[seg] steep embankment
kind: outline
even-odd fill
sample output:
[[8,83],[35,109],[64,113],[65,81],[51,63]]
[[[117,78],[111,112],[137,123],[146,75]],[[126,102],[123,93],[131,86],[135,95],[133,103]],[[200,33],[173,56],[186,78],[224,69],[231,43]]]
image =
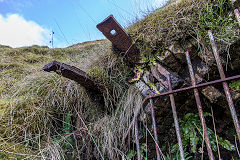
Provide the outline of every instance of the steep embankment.
[[[82,43],[63,49],[52,49],[36,46],[13,49],[5,46],[0,46],[0,158],[7,159],[12,157],[20,159],[24,158],[35,159],[95,159],[119,159],[123,157],[131,160],[136,154],[134,137],[129,136],[128,145],[122,144],[122,139],[128,128],[136,110],[140,107],[144,97],[135,85],[126,83],[134,75],[133,70],[144,72],[145,76],[141,79],[147,87],[162,85],[157,76],[154,67],[160,64],[168,71],[179,78],[180,84],[174,87],[182,87],[190,84],[184,52],[189,49],[195,71],[200,78],[199,83],[219,78],[216,66],[212,58],[212,51],[208,36],[208,29],[213,31],[222,60],[227,68],[226,75],[231,76],[237,74],[240,67],[239,60],[240,56],[239,41],[240,30],[233,13],[233,8],[239,8],[238,2],[233,5],[227,0],[208,1],[204,0],[180,0],[170,3],[147,16],[142,20],[130,26],[127,30],[140,52],[141,62],[133,69],[126,66],[121,58],[116,56],[112,51],[110,42],[106,40]],[[210,139],[215,155],[218,155],[211,116],[211,107],[214,111],[219,144],[223,159],[235,158],[237,154],[233,145],[235,133],[222,88],[218,85],[213,87],[200,90],[203,108],[206,113],[206,121],[209,128]],[[202,152],[207,158],[206,147],[202,148],[201,126],[191,91],[181,95],[176,95],[176,101],[180,122],[182,136],[186,157],[199,158]],[[96,80],[103,84],[105,91],[103,95],[104,104],[99,104],[89,97],[86,90],[75,82],[62,77],[54,73],[45,73],[41,67],[54,60],[59,61],[77,67],[86,72]],[[156,108],[157,124],[160,146],[166,159],[177,159],[179,156],[170,105],[166,98],[155,102]],[[139,120],[139,135],[142,154],[148,153],[148,158],[156,157],[152,135],[151,118],[147,109],[141,112]],[[238,95],[235,90],[239,90],[239,81],[230,84],[235,104],[239,106]],[[150,72],[155,78],[152,85],[147,79]],[[240,107],[236,107],[238,112]]]
[[[0,144],[1,157],[5,159],[12,157],[22,158],[25,157],[33,158],[63,156],[66,151],[60,147],[60,143],[66,143],[65,138],[72,135],[76,129],[75,124],[77,114],[84,114],[83,119],[89,122],[96,120],[104,115],[98,106],[90,101],[83,88],[76,83],[60,76],[54,74],[46,73],[42,70],[43,66],[51,61],[56,60],[75,66],[87,72],[98,79],[106,83],[116,83],[116,94],[121,95],[123,88],[118,88],[118,84],[120,87],[123,80],[118,77],[113,77],[109,80],[107,80],[102,70],[116,73],[121,71],[115,71],[117,65],[121,65],[114,56],[111,50],[110,43],[105,40],[86,43],[79,44],[63,49],[50,49],[46,47],[40,47],[36,46],[19,48],[14,49],[9,47],[3,46],[0,47],[0,75],[1,79],[0,84],[0,108],[1,106],[0,128],[1,146]],[[65,130],[66,128],[65,123],[69,123],[69,129]],[[73,122],[69,120],[65,120],[69,115]],[[75,147],[68,146],[68,149],[73,150]],[[51,147],[53,141],[58,141]],[[59,152],[52,155],[51,152]],[[117,98],[112,95],[111,98]]]

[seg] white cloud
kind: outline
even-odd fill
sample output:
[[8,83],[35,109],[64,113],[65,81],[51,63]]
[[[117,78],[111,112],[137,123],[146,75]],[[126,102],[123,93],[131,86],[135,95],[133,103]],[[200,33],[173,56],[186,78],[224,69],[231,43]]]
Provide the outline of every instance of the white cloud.
[[18,47],[34,45],[48,45],[49,41],[49,33],[50,33],[48,29],[42,27],[36,23],[32,21],[28,21],[26,20],[21,16],[17,14],[10,14],[5,17],[0,14],[0,44],[5,45],[7,45],[13,47]]

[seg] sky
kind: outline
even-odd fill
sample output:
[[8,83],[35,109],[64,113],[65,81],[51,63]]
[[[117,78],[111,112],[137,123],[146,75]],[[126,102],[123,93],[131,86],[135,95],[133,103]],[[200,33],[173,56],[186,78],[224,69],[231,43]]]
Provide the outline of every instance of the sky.
[[[15,47],[19,47],[35,45],[46,46],[57,48],[62,48],[73,45],[73,44],[105,38],[102,34],[95,26],[102,21],[111,14],[115,17],[120,24],[125,28],[143,17],[155,9],[161,7],[167,0],[0,0],[0,44]],[[53,44],[49,42],[53,39]]]

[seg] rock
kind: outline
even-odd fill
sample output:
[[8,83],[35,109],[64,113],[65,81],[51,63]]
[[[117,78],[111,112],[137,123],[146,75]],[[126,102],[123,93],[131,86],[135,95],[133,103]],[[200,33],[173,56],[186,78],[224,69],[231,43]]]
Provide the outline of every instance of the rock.
[[[163,65],[168,66],[168,68],[177,73],[178,74],[182,71],[182,67],[184,67],[186,63],[186,62],[182,60],[186,60],[185,55],[186,50],[184,48],[185,48],[191,53],[196,53],[197,47],[196,41],[192,39],[189,39],[187,42],[186,40],[183,48],[183,45],[178,42],[176,42],[168,47],[167,51],[165,51],[163,56],[159,56],[157,57],[158,59]],[[192,58],[196,56],[197,54],[194,55]]]
[[223,107],[225,107],[227,104],[225,96],[217,89],[214,87],[212,86],[208,86],[202,89],[201,90],[202,94],[212,103],[215,103]]
[[143,96],[147,97],[148,95],[152,95],[153,93],[150,88],[150,87],[146,85],[143,81],[139,80],[139,81],[135,83],[135,85],[142,94]]
[[168,88],[167,75],[170,75],[171,79],[172,87],[175,88],[181,86],[183,84],[183,80],[176,74],[178,73],[172,72],[163,67],[162,65],[158,64],[156,66],[152,66],[151,69],[151,71],[153,75],[166,89]]
[[239,8],[240,4],[240,1],[238,0],[230,0],[232,3],[234,8]]

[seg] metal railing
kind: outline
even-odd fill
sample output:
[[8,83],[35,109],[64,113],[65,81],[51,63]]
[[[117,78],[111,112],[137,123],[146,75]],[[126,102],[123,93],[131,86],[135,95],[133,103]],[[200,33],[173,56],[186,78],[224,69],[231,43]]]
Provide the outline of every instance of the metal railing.
[[[159,98],[162,96],[169,95],[171,103],[174,121],[178,142],[180,153],[181,159],[184,160],[184,150],[182,144],[181,136],[178,121],[176,110],[176,108],[173,94],[176,93],[185,91],[189,90],[193,90],[194,92],[195,98],[199,113],[201,122],[203,128],[203,132],[204,140],[206,144],[208,155],[210,160],[214,160],[215,159],[212,151],[207,131],[207,127],[206,125],[199,94],[198,92],[198,88],[215,84],[220,83],[222,83],[228,103],[233,120],[235,128],[239,140],[240,142],[240,128],[238,119],[232,99],[230,93],[227,81],[233,80],[240,79],[240,75],[235,76],[226,78],[225,75],[220,59],[214,39],[214,37],[211,31],[208,31],[209,36],[213,50],[214,55],[220,75],[221,79],[205,83],[200,84],[196,84],[196,82],[194,74],[193,69],[188,51],[185,53],[191,78],[192,86],[175,90],[172,90],[171,84],[171,80],[169,74],[167,77],[168,81],[169,91],[167,92],[156,95],[150,96],[144,99],[143,104],[143,105],[147,103],[146,102],[150,101],[150,104],[153,100],[154,99]],[[154,130],[156,130],[156,125],[153,125]],[[153,107],[150,108],[152,108],[152,112],[154,112]],[[157,159],[160,160],[160,158]]]
[[[240,79],[240,75],[238,75],[226,78],[220,59],[214,39],[213,33],[209,29],[208,33],[213,51],[215,60],[216,60],[221,79],[209,82],[198,84],[196,82],[192,65],[188,51],[185,52],[186,58],[191,79],[192,86],[187,87],[174,90],[172,89],[172,85],[170,75],[167,75],[168,91],[160,94],[152,95],[147,97],[143,100],[142,107],[144,107],[146,103],[150,104],[151,113],[153,130],[154,134],[154,139],[156,150],[157,160],[163,159],[160,154],[160,151],[157,133],[156,120],[154,110],[153,100],[160,97],[164,96],[169,95],[172,109],[175,127],[179,147],[180,155],[181,159],[184,160],[184,149],[182,143],[180,129],[177,114],[175,102],[174,97],[174,93],[185,92],[183,91],[193,90],[203,130],[203,138],[206,144],[209,160],[215,160],[213,153],[210,142],[208,134],[200,98],[198,90],[199,88],[219,83],[222,83],[228,103],[233,120],[235,129],[240,143],[240,127],[238,119],[233,102],[232,100],[227,82],[233,80]],[[137,51],[136,47],[131,41],[129,37],[123,29],[111,15],[101,23],[97,26],[110,41],[112,42],[114,46],[118,46],[121,50],[127,54],[128,60],[131,60],[131,53],[135,53],[135,57]],[[130,129],[134,127],[135,139],[136,143],[137,155],[137,159],[141,160],[140,148],[139,143],[138,132],[138,128],[137,126],[138,122],[136,114],[133,119],[128,130],[123,138],[123,143],[130,131]],[[238,9],[233,10],[240,26],[240,14]],[[110,31],[115,29],[118,33],[111,34]],[[131,48],[132,51],[130,53],[128,48]],[[121,43],[124,42],[124,46],[122,47],[123,44]]]
[[[167,75],[168,87],[168,92],[163,93],[156,95],[150,96],[144,99],[143,104],[143,105],[147,103],[145,102],[150,102],[152,116],[154,135],[156,146],[156,148],[157,160],[158,160],[162,159],[160,157],[159,150],[157,147],[159,145],[158,142],[156,130],[157,130],[155,122],[153,99],[158,98],[162,96],[169,95],[170,98],[173,115],[175,127],[178,143],[180,154],[181,159],[184,160],[184,149],[183,149],[179,125],[177,115],[175,102],[173,94],[176,93],[186,91],[192,89],[194,92],[194,94],[198,110],[200,117],[201,123],[203,130],[203,137],[206,144],[209,160],[215,160],[212,150],[206,125],[202,107],[200,98],[198,90],[198,88],[211,85],[218,83],[222,83],[226,97],[230,110],[239,142],[240,142],[240,127],[238,119],[231,95],[229,89],[227,82],[228,81],[233,80],[240,79],[240,75],[235,76],[226,78],[221,62],[217,49],[214,39],[214,37],[211,30],[209,30],[208,33],[216,62],[221,79],[201,84],[196,84],[196,82],[193,69],[188,51],[185,52],[187,62],[191,79],[192,85],[192,86],[175,90],[172,90],[172,87],[170,75]],[[240,26],[240,14],[238,9],[235,9],[234,12]],[[135,134],[139,134],[137,132],[137,130],[135,130]],[[137,160],[141,160],[140,156]],[[136,143],[136,145],[140,145],[138,144]],[[139,146],[136,147],[139,148]],[[140,152],[139,149],[138,152]]]

